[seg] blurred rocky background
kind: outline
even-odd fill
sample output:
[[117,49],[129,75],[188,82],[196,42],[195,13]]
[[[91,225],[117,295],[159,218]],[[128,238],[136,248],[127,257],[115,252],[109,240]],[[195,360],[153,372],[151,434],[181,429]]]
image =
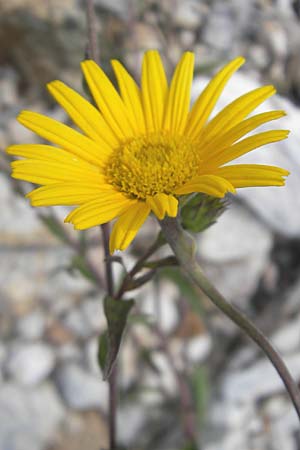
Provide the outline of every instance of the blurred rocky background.
[[[193,50],[196,56],[196,77],[192,93],[195,99],[207,80],[223,63],[240,54],[247,58],[247,64],[233,79],[220,99],[219,108],[233,98],[264,83],[274,83],[280,95],[268,101],[264,108],[286,109],[288,116],[280,121],[280,127],[293,130],[287,141],[244,157],[247,161],[279,165],[292,171],[285,188],[259,188],[242,190],[219,221],[199,238],[200,257],[207,273],[225,295],[247,313],[266,333],[282,353],[296,380],[300,381],[300,182],[300,1],[294,0],[95,0],[102,66],[110,73],[109,58],[120,58],[138,78],[142,53],[149,48],[159,49],[170,72],[184,50]],[[72,233],[68,227],[57,227],[65,211],[61,208],[35,211],[19,195],[20,187],[7,178],[7,160],[1,155],[0,280],[0,450],[98,450],[107,446],[107,386],[102,380],[96,361],[97,337],[105,328],[99,285],[94,283],[97,270],[104,262],[97,229],[87,233]],[[277,374],[257,349],[225,318],[194,290],[175,268],[163,271],[149,287],[143,289],[138,300],[139,310],[132,319],[123,347],[120,365],[120,408],[118,417],[120,446],[130,449],[186,450],[181,429],[182,413],[179,404],[179,391],[174,369],[180,374],[183,370],[193,399],[200,450],[300,450],[300,437],[297,419]],[[63,111],[51,101],[45,89],[47,81],[59,78],[82,92],[82,81],[79,65],[86,52],[86,21],[83,0],[0,0],[0,149],[12,143],[38,142],[37,137],[17,124],[15,116],[23,108],[38,111],[60,120],[67,121]],[[88,246],[89,262],[88,268],[76,253],[82,242]],[[142,232],[144,243],[152,242],[154,225],[149,221]],[[144,247],[138,241],[132,248],[137,255]],[[129,266],[135,261],[128,251],[124,258]]]

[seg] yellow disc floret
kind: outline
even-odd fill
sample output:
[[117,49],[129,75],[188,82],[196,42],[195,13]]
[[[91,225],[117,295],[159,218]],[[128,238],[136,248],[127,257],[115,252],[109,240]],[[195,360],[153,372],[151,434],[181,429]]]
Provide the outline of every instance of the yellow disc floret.
[[195,143],[182,136],[175,136],[165,132],[160,132],[141,136],[128,141],[114,150],[104,170],[108,182],[122,192],[133,198],[144,199],[148,196],[153,196],[158,193],[172,194],[177,187],[181,186],[198,173],[200,161]]

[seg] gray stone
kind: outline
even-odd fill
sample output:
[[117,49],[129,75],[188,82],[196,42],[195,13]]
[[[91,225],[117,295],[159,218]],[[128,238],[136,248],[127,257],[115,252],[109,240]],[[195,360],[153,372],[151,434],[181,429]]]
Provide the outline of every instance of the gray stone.
[[[124,339],[122,344],[122,348],[119,354],[119,362],[121,369],[122,376],[120,378],[119,382],[121,387],[125,390],[129,389],[132,386],[138,381],[139,373],[139,355],[136,348],[131,339]],[[144,344],[141,345],[144,347]]]
[[40,343],[25,344],[15,343],[10,347],[5,369],[8,374],[14,379],[24,385],[34,385],[39,383],[46,378],[47,378],[53,369],[55,364],[55,358],[54,351],[47,345]]
[[[175,376],[173,371],[170,367],[170,365],[164,353],[159,351],[153,351],[151,354],[152,360],[155,365],[159,371],[159,377],[157,373],[153,373],[153,370],[146,370],[143,379],[143,384],[148,387],[158,391],[159,393],[161,388],[168,393],[173,396],[177,395],[177,390],[178,388]],[[155,393],[152,399],[156,399]]]
[[82,352],[80,348],[73,343],[67,343],[65,344],[60,346],[56,349],[56,353],[58,360],[62,362],[71,361],[80,361],[82,356]]
[[49,384],[43,384],[36,389],[28,388],[24,389],[11,383],[7,383],[2,385],[0,393],[0,448],[4,450],[42,450],[51,443],[53,442],[53,438],[64,418],[65,412],[63,405],[54,388]]
[[258,70],[264,70],[268,68],[269,66],[271,61],[270,56],[267,50],[264,46],[260,45],[252,45],[249,49],[249,57],[253,62],[255,66]]
[[226,3],[216,3],[210,14],[206,23],[203,35],[203,39],[206,44],[215,48],[222,51],[229,50],[235,37],[236,29],[233,25],[233,17]]
[[84,348],[84,353],[85,359],[87,363],[87,366],[92,373],[101,378],[102,374],[99,366],[97,354],[98,350],[98,336],[90,339],[86,344]]
[[5,149],[9,144],[9,142],[8,142],[6,134],[3,129],[0,128],[0,147],[1,149]]
[[[255,414],[255,409],[252,403],[233,403],[227,402],[222,405],[225,407],[220,408],[220,402],[215,402],[212,407],[210,411],[210,417],[214,425],[220,428],[237,429],[241,428],[247,423],[248,423]],[[224,408],[226,409],[226,414],[224,414]]]
[[46,325],[46,320],[45,316],[43,312],[39,310],[36,310],[31,313],[21,318],[17,321],[16,328],[18,335],[23,338],[28,339],[38,339],[42,337],[44,333]]
[[147,418],[146,409],[137,404],[127,405],[119,408],[117,415],[117,423],[119,438],[123,445],[133,447],[136,443],[136,438],[142,430],[144,425]]
[[90,327],[86,318],[79,309],[73,309],[64,317],[63,321],[65,326],[70,330],[79,338],[84,338],[82,339],[88,338],[91,334],[91,332]]
[[224,450],[243,449],[248,450],[247,443],[247,439],[245,436],[245,432],[240,430],[241,431],[236,431],[232,433],[228,433],[224,436],[222,438],[219,442],[212,443],[205,446],[204,450]]
[[275,58],[285,59],[288,53],[289,44],[287,34],[285,30],[281,24],[275,21],[269,20],[264,23],[262,31],[263,38],[263,42],[268,49],[269,46],[269,49]]
[[[155,48],[157,49],[161,49],[163,40],[163,36],[159,29],[156,27],[141,21],[136,21],[132,26],[131,32],[132,34],[132,42],[138,43],[137,47],[140,51],[138,53],[138,58],[139,64],[140,62],[145,49],[151,49]],[[127,61],[132,63],[134,61],[129,58]],[[136,59],[134,58],[136,62],[138,60]]]
[[95,333],[99,334],[106,326],[106,320],[104,315],[103,306],[99,297],[94,299],[88,299],[84,301],[80,307],[80,310],[88,326],[91,333]]
[[6,358],[7,353],[7,349],[4,344],[0,343],[0,370],[2,369]]
[[180,34],[180,40],[183,47],[184,48],[191,48],[193,45],[195,41],[195,34],[193,31],[187,30],[182,30]]
[[6,123],[7,127],[6,127],[8,138],[10,144],[17,144],[21,142],[24,143],[40,143],[40,140],[38,136],[23,126],[16,120],[15,115]]
[[[236,160],[237,163],[269,164],[285,168],[291,172],[285,187],[264,187],[239,189],[237,197],[246,203],[272,230],[289,237],[300,237],[300,197],[298,193],[300,189],[300,172],[296,169],[300,164],[299,148],[300,142],[300,133],[299,129],[300,115],[299,109],[288,100],[276,95],[267,101],[254,112],[256,113],[278,109],[286,110],[287,116],[261,127],[259,131],[275,129],[288,129],[292,132],[287,140],[269,145],[264,148],[253,151]],[[218,103],[215,112],[217,112],[233,100],[245,93],[262,85],[253,78],[241,73],[237,73],[232,77]],[[192,96],[194,100],[208,80],[195,79]]]
[[108,0],[96,0],[95,3],[96,6],[100,6],[110,12],[118,15],[123,19],[127,17],[130,8],[130,4],[129,0],[116,0],[112,1]]
[[207,358],[210,353],[212,349],[212,342],[209,334],[204,334],[192,338],[188,340],[185,344],[185,348],[186,356],[191,362],[196,363],[202,362]]
[[[46,306],[49,306],[51,312],[55,317],[59,317],[67,315],[70,310],[74,307],[74,300],[71,295],[68,295],[68,285],[64,290],[64,295],[59,295],[58,298],[55,294],[61,292],[57,288],[58,286],[61,290],[61,284],[63,283],[63,279],[69,279],[69,276],[63,273],[59,273],[61,274],[57,274],[57,279],[58,277],[57,283],[52,290],[50,285],[46,286],[44,284],[43,293],[43,299]],[[53,301],[53,297],[55,297],[55,301]],[[56,291],[53,294],[53,289]]]
[[[43,267],[43,274],[46,278],[47,282],[44,282],[40,288],[40,292],[43,299],[51,309],[54,315],[63,315],[67,316],[69,311],[73,310],[78,311],[74,307],[76,301],[81,301],[87,294],[87,290],[90,289],[90,282],[80,275],[76,276],[70,275],[64,268],[69,267],[73,252],[68,248],[60,245],[54,249],[56,250],[51,252],[47,252],[45,259],[45,263]],[[55,274],[55,279],[52,275]]]
[[274,333],[271,340],[274,345],[280,353],[289,353],[297,351],[299,349],[300,339],[300,318],[298,317],[293,320],[289,320],[287,324]]
[[177,4],[175,8],[172,8],[172,15],[173,20],[176,25],[189,30],[194,30],[200,28],[202,23],[201,6],[196,0],[188,0],[184,2],[176,2]]
[[274,444],[273,445],[274,450],[280,450],[284,448],[286,450],[297,450],[296,440],[295,436],[299,428],[299,424],[297,416],[289,401],[285,398],[277,396],[272,398],[265,404],[263,409],[264,415],[268,418],[270,425],[270,431],[271,439]]
[[[43,301],[49,311],[49,317],[57,312],[65,311],[74,306],[74,300],[84,295],[89,284],[81,277],[74,278],[62,269],[70,264],[71,250],[60,245],[44,245],[37,243],[33,246],[25,244],[20,244],[20,248],[15,244],[11,251],[7,251],[4,258],[0,260],[0,283],[2,287],[3,299],[7,298],[7,311],[11,310],[13,315],[23,316],[29,314]],[[9,317],[8,312],[5,316]]]
[[[240,449],[265,448],[266,441],[262,435],[263,429],[262,419],[258,415],[253,403],[245,403],[237,402],[233,403],[222,398],[218,398],[213,404],[209,411],[207,419],[209,424],[209,428],[204,429],[204,442],[208,444],[204,445],[204,450],[225,450]],[[251,446],[255,442],[254,447]]]
[[2,110],[6,108],[13,107],[18,102],[17,87],[17,73],[9,68],[0,70],[0,105]]
[[34,211],[34,210],[29,207],[28,201],[20,197],[13,193],[10,181],[1,173],[0,178],[1,187],[0,198],[1,204],[5,211],[0,223],[1,241],[3,240],[7,244],[13,243],[15,244],[22,239],[25,241],[32,240],[33,236],[35,236],[36,241],[42,233],[45,240],[45,229],[38,220]]
[[243,307],[247,304],[246,301],[253,293],[257,287],[257,283],[263,272],[269,258],[269,254],[272,246],[272,234],[260,223],[255,218],[250,212],[240,205],[232,204],[218,220],[218,222],[199,236],[199,256],[202,262],[202,265],[209,277],[225,297]]
[[276,9],[280,15],[290,19],[295,19],[295,17],[293,9],[293,0],[278,0],[276,3]]
[[[253,25],[258,21],[257,6],[256,1],[251,1],[243,2],[242,8],[240,0],[232,0],[228,3],[230,6],[232,12],[234,16],[234,26],[239,29],[240,37],[241,42],[245,40],[246,30],[252,29]],[[251,46],[254,44],[252,40]]]
[[[222,385],[222,392],[226,400],[232,402],[254,402],[261,398],[267,397],[279,392],[284,392],[284,386],[279,376],[271,364],[267,359],[256,363],[242,371],[236,372],[228,372],[225,376]],[[292,375],[297,382],[300,378],[300,354],[294,354],[292,355],[286,355],[284,359]]]
[[237,204],[232,204],[218,220],[217,224],[206,230],[199,238],[200,255],[206,260],[218,262],[223,264],[230,261],[240,260],[256,252],[253,244],[257,243],[257,247],[262,247],[265,254],[270,250],[272,243],[272,238],[270,233],[266,231],[263,225],[259,223],[247,209]]
[[70,363],[62,366],[57,369],[56,378],[57,384],[63,398],[68,406],[77,410],[84,411],[82,410],[101,409],[106,412],[108,391],[108,384],[102,380],[100,376],[96,376],[83,369],[75,363]]
[[179,321],[179,315],[176,303],[176,300],[178,296],[178,291],[175,285],[165,280],[161,290],[162,294],[161,297],[153,285],[149,285],[143,288],[143,292],[141,294],[141,312],[149,316],[149,318],[153,317],[153,320],[158,320],[160,328],[166,333],[170,333],[177,325]]
[[252,364],[255,359],[257,355],[257,350],[258,350],[254,345],[250,346],[243,347],[235,353],[234,358],[229,362],[228,366],[230,370],[235,371],[242,370],[246,367]]

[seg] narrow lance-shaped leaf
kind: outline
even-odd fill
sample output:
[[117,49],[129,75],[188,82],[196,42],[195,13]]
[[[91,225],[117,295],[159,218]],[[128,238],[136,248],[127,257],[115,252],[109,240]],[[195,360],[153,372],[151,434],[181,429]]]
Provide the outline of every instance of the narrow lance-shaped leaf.
[[[107,350],[103,347],[100,361],[104,380],[108,378],[110,374],[117,357],[123,334],[126,326],[128,315],[134,304],[134,299],[123,301],[117,300],[107,295],[104,300],[104,310],[108,325],[107,334]],[[99,357],[101,352],[101,341],[100,339]],[[105,355],[105,362],[103,356],[103,355]]]
[[107,330],[100,335],[98,343],[98,362],[101,369],[102,373],[104,373],[108,350],[108,334]]

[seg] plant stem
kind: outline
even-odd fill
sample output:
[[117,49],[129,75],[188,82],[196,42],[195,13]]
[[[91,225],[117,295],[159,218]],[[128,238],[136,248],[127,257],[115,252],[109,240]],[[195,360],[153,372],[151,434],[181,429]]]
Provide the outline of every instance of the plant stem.
[[[116,450],[116,423],[117,401],[117,363],[115,363],[108,380],[109,384],[109,450]],[[103,244],[105,256],[105,266],[107,286],[107,292],[109,296],[113,298],[114,294],[113,280],[112,263],[110,258],[109,245],[109,223],[101,225],[102,236],[103,238]]]
[[[109,381],[109,450],[116,450],[116,422],[117,400],[117,367],[116,364],[113,368],[108,381]],[[95,15],[94,0],[86,0],[86,9],[88,33],[88,56],[99,64],[100,55],[99,48],[97,44],[97,37]],[[109,245],[109,223],[101,225],[105,258],[106,286],[108,295],[113,298],[114,292],[114,284],[112,268],[112,263],[110,258]]]
[[97,35],[96,28],[95,15],[94,0],[86,0],[86,12],[87,20],[88,46],[87,51],[88,57],[92,59],[96,62],[99,63],[100,57],[99,47],[97,43]]
[[103,245],[105,257],[105,262],[106,284],[106,289],[109,296],[112,297],[114,296],[113,277],[112,269],[112,265],[110,257],[109,246],[109,223],[108,223],[101,225],[102,236],[103,240]]
[[142,269],[144,264],[150,256],[152,256],[163,244],[162,240],[160,236],[158,236],[156,240],[153,243],[147,250],[140,258],[133,267],[127,274],[124,278],[120,287],[115,297],[117,299],[121,298],[126,291],[127,286],[128,284],[138,272]]
[[163,233],[183,269],[187,275],[210,299],[213,303],[253,340],[267,356],[280,376],[289,394],[295,408],[297,414],[300,420],[300,391],[283,360],[266,337],[244,314],[226,300],[215,288],[206,277],[196,259],[195,253],[195,244],[191,236],[184,232],[179,223],[178,219],[168,217],[160,222]]

